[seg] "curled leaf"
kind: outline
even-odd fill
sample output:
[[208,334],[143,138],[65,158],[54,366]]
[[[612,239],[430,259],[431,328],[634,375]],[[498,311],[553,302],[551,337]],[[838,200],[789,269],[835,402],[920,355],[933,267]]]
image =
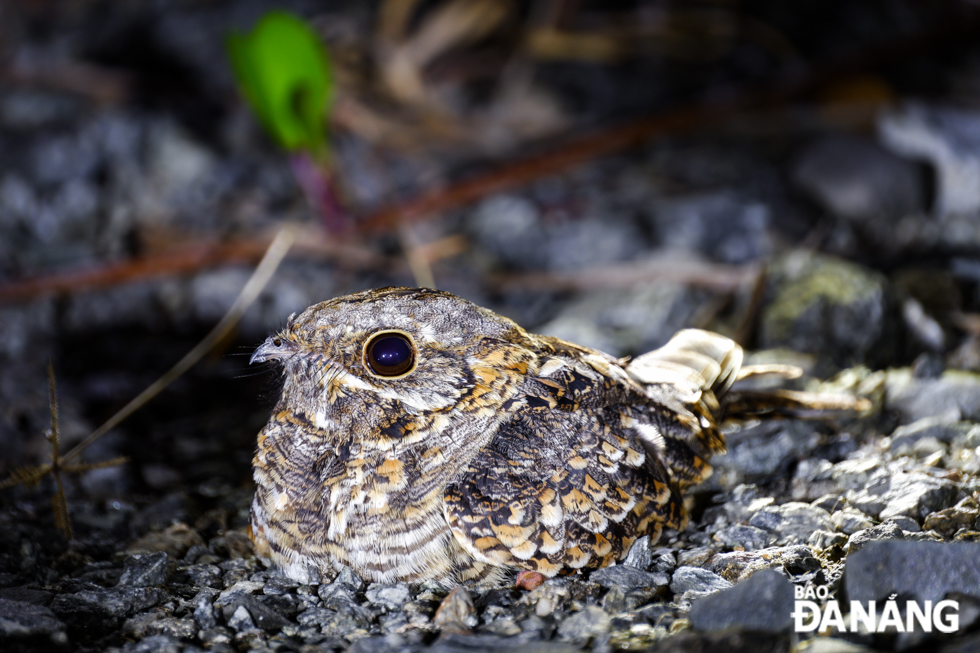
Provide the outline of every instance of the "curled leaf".
[[325,118],[332,97],[332,75],[328,55],[320,39],[307,23],[298,17],[284,11],[273,11],[266,14],[250,33],[232,33],[227,39],[227,48],[240,89],[266,128],[283,148],[290,151],[305,149],[321,160],[327,153]]

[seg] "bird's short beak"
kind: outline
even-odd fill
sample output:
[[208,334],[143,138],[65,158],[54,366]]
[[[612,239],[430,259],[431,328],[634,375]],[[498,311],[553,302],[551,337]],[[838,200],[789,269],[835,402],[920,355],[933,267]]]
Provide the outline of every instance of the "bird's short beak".
[[264,343],[255,350],[250,359],[249,364],[259,363],[293,354],[297,349],[295,343],[278,335],[274,335],[266,339]]

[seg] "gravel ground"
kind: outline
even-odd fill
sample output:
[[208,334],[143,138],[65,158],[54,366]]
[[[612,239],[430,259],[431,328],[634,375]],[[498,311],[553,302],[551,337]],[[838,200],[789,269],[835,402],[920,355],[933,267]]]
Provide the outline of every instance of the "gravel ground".
[[[0,649],[7,651],[610,651],[970,651],[980,648],[980,147],[980,52],[973,47],[926,56],[865,81],[862,89],[887,87],[888,100],[847,120],[828,99],[748,114],[709,130],[665,138],[478,201],[411,229],[419,242],[465,236],[466,250],[432,265],[438,286],[508,315],[526,327],[624,356],[661,346],[679,327],[696,326],[739,337],[752,363],[789,362],[806,370],[795,389],[851,392],[871,399],[874,409],[860,418],[730,425],[728,453],[714,460],[715,474],[690,494],[691,528],[651,544],[642,538],[622,564],[586,575],[550,580],[536,588],[367,585],[348,570],[318,585],[297,585],[256,561],[246,534],[253,442],[279,392],[274,374],[248,369],[245,356],[289,314],[317,301],[372,286],[413,284],[407,265],[350,267],[317,257],[287,259],[230,341],[85,453],[90,462],[128,455],[130,463],[64,477],[75,539],[66,541],[52,520],[53,481],[0,491]],[[0,75],[0,282],[121,260],[152,249],[153,242],[254,234],[287,221],[315,222],[289,168],[235,98],[218,49],[224,29],[251,25],[267,3],[222,1],[144,3],[93,22],[87,9],[44,16],[28,1],[11,14],[11,62],[81,60],[125,68],[137,80],[180,81],[117,103]],[[46,363],[52,360],[59,384],[60,430],[66,447],[80,440],[179,359],[223,315],[251,271],[246,266],[225,267],[0,305],[0,472],[48,460]],[[957,600],[957,632],[851,632],[835,624],[818,632],[797,632],[792,616],[798,592],[824,606],[828,601]],[[556,66],[541,66],[583,123],[656,108],[686,87],[673,76],[640,92],[635,77]],[[355,196],[371,201],[453,175],[430,159],[378,154],[349,134],[337,146]],[[918,4],[824,4],[849,15],[847,38],[880,42],[914,25]],[[696,70],[698,80],[742,81],[755,59],[738,50],[725,64]],[[386,234],[351,245],[398,260],[400,238]],[[639,267],[691,269],[685,280],[626,278]],[[826,28],[808,49],[832,53],[842,32]],[[359,12],[341,7],[336,29],[365,22]],[[585,83],[608,84],[609,94],[580,95]],[[723,288],[702,278],[726,265]],[[581,280],[619,278],[603,288]]]

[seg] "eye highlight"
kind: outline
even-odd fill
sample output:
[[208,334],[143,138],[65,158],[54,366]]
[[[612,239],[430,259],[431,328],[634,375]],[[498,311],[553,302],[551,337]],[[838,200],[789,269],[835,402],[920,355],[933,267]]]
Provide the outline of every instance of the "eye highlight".
[[401,376],[413,370],[416,362],[415,347],[410,337],[406,334],[395,331],[387,331],[375,334],[366,344],[364,350],[364,357],[365,363],[372,372],[378,376],[391,378]]

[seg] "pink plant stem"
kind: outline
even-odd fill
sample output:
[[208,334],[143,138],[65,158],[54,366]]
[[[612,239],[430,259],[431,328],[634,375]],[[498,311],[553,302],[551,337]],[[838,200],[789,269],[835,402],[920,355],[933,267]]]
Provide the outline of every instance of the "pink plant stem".
[[298,152],[290,156],[290,162],[295,176],[310,205],[321,217],[325,226],[329,233],[336,235],[345,233],[351,225],[350,216],[338,200],[334,180],[329,170],[324,166],[319,165],[305,152]]

